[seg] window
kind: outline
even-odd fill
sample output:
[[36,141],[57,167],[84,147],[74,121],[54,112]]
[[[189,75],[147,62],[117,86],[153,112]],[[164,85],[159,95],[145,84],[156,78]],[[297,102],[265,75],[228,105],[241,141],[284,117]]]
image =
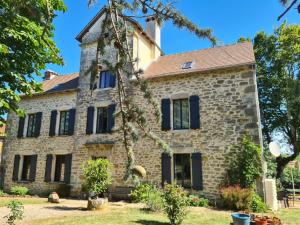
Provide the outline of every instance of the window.
[[189,106],[188,99],[176,99],[178,100],[173,100],[173,128],[174,130],[187,129],[189,128]]
[[29,114],[28,117],[27,135],[27,137],[34,137],[35,135],[36,119],[36,114]]
[[191,69],[192,67],[193,62],[191,61],[183,63],[182,68],[183,69]]
[[69,127],[69,111],[61,111],[60,114],[59,132],[59,135],[68,135]]
[[114,87],[115,81],[115,77],[111,72],[107,71],[103,71],[100,73],[99,88],[101,89],[110,87]]
[[108,131],[108,108],[106,107],[102,107],[97,109],[97,120],[96,129],[96,133],[107,133]]
[[180,185],[186,188],[190,188],[191,186],[191,169],[190,154],[174,154],[174,158],[173,162],[174,166],[174,179],[178,185]]
[[30,172],[31,164],[31,156],[27,156],[29,155],[23,157],[23,164],[21,178],[22,181],[29,181]]
[[65,155],[56,155],[55,169],[54,180],[56,182],[64,182],[65,166]]

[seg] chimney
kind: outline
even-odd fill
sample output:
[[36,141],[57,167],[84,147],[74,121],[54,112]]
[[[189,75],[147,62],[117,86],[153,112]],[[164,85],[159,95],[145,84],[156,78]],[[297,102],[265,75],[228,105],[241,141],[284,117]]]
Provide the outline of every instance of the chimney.
[[161,27],[158,23],[156,18],[153,16],[146,18],[146,32],[156,43],[160,48],[161,45]]
[[50,70],[48,70],[45,72],[44,79],[45,80],[51,80],[59,75],[58,74],[58,73],[55,72]]

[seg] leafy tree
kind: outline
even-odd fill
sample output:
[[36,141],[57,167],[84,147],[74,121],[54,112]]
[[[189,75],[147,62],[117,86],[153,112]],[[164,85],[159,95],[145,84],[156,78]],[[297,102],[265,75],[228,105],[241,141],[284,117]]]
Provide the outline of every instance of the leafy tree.
[[[153,133],[148,125],[146,112],[151,113],[155,116],[157,124],[160,120],[160,109],[159,105],[154,98],[151,90],[146,80],[142,78],[143,70],[136,70],[136,63],[138,59],[133,58],[131,48],[129,44],[133,31],[130,25],[130,19],[145,18],[151,16],[156,18],[159,23],[166,21],[171,21],[177,28],[184,28],[193,33],[200,38],[208,39],[212,44],[216,44],[216,39],[212,34],[211,29],[201,29],[180,13],[171,2],[165,2],[158,0],[135,0],[131,1],[117,0],[106,0],[106,12],[101,29],[101,33],[98,38],[97,54],[88,71],[91,75],[91,87],[94,87],[97,79],[101,65],[105,65],[116,76],[117,84],[119,112],[116,112],[116,116],[120,116],[122,121],[121,128],[123,135],[123,140],[127,155],[127,172],[124,179],[132,178],[137,180],[137,176],[131,171],[135,166],[134,145],[140,138],[145,136],[154,140],[157,145],[170,154],[171,150],[167,144],[159,137]],[[110,62],[105,60],[106,46],[114,46],[117,52],[117,62]],[[140,90],[145,100],[144,106],[140,106],[132,92],[133,89]],[[95,0],[88,0],[89,6],[97,1]],[[136,82],[126,82],[133,79]]]
[[5,122],[3,117],[10,109],[22,116],[22,111],[18,106],[20,99],[19,93],[23,93],[30,96],[33,92],[41,91],[41,85],[34,79],[34,75],[42,76],[40,71],[44,69],[47,63],[63,64],[63,60],[58,56],[59,52],[53,40],[53,33],[54,27],[52,23],[55,16],[55,11],[65,11],[66,8],[62,0],[2,0],[0,3],[0,125]]
[[254,39],[254,47],[257,66],[258,82],[259,99],[261,111],[264,138],[267,143],[271,142],[275,133],[281,133],[291,148],[291,154],[287,156],[282,155],[276,159],[277,170],[276,177],[280,177],[285,166],[299,155],[300,151],[300,63],[300,25],[287,25],[284,22],[281,26],[275,29],[274,33],[268,36],[265,32],[261,32],[256,35]]

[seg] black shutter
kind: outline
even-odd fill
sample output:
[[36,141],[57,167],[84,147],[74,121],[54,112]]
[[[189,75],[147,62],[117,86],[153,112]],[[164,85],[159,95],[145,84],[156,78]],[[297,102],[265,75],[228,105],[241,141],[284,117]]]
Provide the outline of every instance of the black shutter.
[[74,133],[75,119],[76,109],[70,109],[69,114],[69,122],[68,133],[69,135],[73,135]]
[[109,75],[110,79],[110,87],[114,88],[116,84],[116,76],[110,72],[109,74],[111,75]]
[[172,179],[171,178],[171,156],[167,153],[162,153],[161,161],[162,163],[162,185],[164,185],[164,183],[171,183]]
[[30,165],[30,170],[29,179],[31,182],[35,181],[36,174],[37,160],[37,155],[33,155],[31,156]]
[[192,154],[192,179],[193,189],[196,190],[203,190],[203,183],[202,166],[202,157],[200,152],[197,152]]
[[115,123],[115,119],[114,115],[116,107],[116,104],[111,104],[113,105],[109,105],[108,110],[108,132],[111,132],[113,127],[114,127]]
[[38,137],[40,134],[41,125],[42,121],[42,112],[38,112],[39,113],[36,113],[35,128],[35,137]]
[[23,136],[24,129],[25,117],[19,117],[19,124],[17,137],[20,138],[24,137]]
[[51,111],[50,125],[49,136],[55,136],[56,125],[57,115],[57,110],[55,110]]
[[190,96],[189,100],[190,104],[190,128],[193,129],[199,129],[200,127],[200,115],[199,100],[199,96],[195,95],[191,96]]
[[12,179],[14,181],[18,181],[19,173],[20,157],[20,155],[15,155],[14,160],[13,174]]
[[68,154],[66,155],[65,156],[65,168],[64,181],[66,184],[70,184],[71,173],[72,163],[72,154]]
[[170,112],[170,99],[162,99],[161,102],[162,121],[162,130],[169,130],[171,129]]
[[51,177],[52,165],[53,155],[51,154],[47,154],[46,159],[45,175],[44,180],[46,182],[51,182]]
[[95,107],[91,106],[89,108],[88,106],[87,113],[87,121],[86,130],[86,134],[92,134],[93,132],[94,115],[94,108]]

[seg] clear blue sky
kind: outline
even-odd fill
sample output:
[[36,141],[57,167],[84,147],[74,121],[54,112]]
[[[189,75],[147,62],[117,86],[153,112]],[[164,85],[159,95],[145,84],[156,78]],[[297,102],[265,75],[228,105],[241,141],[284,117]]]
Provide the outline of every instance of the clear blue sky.
[[[271,33],[275,27],[279,26],[283,21],[277,22],[277,17],[284,9],[277,0],[217,0],[213,1],[201,0],[178,0],[177,7],[181,12],[200,27],[208,27],[213,29],[215,36],[224,44],[228,44],[235,43],[238,38],[242,36],[253,38],[256,33],[260,31]],[[75,39],[75,37],[100,9],[106,1],[100,0],[98,4],[91,8],[87,8],[87,0],[65,0],[68,10],[67,12],[58,16],[55,21],[55,40],[60,50],[65,62],[65,66],[61,67],[50,65],[47,67],[61,74],[63,74],[79,71],[80,53],[79,43]],[[210,43],[205,40],[198,39],[188,32],[184,30],[179,30],[169,23],[165,23],[162,29],[162,48],[165,53],[169,54],[210,47]],[[294,8],[284,18],[289,23],[300,23],[300,16]]]

